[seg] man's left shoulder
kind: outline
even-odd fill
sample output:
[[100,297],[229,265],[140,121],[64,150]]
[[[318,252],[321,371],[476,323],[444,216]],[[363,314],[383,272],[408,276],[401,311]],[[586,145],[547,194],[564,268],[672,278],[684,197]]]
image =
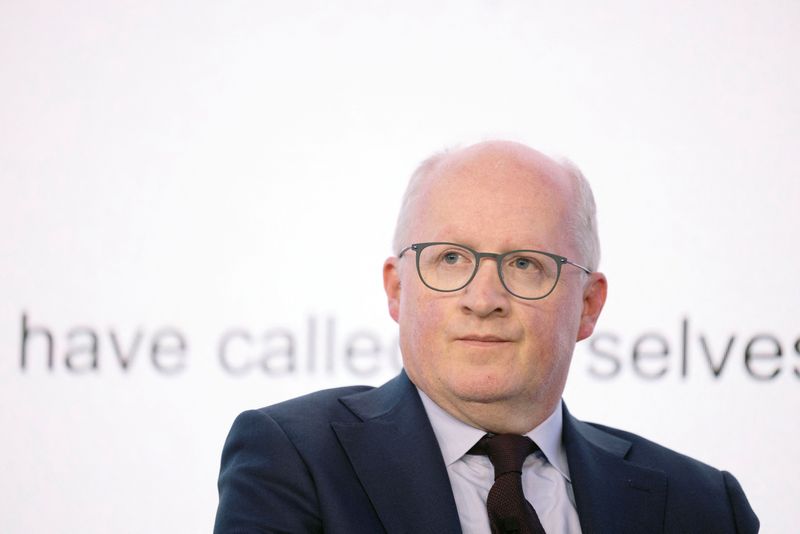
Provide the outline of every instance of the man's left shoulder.
[[668,473],[683,472],[696,476],[714,479],[718,478],[722,471],[710,465],[677,451],[650,440],[640,435],[624,430],[596,423],[585,422],[581,424],[588,425],[600,431],[630,443],[630,447],[625,455],[625,459],[642,466],[664,471]]
[[607,436],[607,443],[613,443],[624,462],[665,474],[667,498],[669,505],[667,515],[677,516],[679,522],[683,522],[688,517],[703,515],[713,516],[712,510],[725,515],[732,514],[737,532],[758,532],[759,522],[749,503],[741,486],[737,480],[731,473],[719,469],[636,434],[626,431],[600,424],[575,421],[578,426],[583,426],[583,432],[590,428],[590,432]]

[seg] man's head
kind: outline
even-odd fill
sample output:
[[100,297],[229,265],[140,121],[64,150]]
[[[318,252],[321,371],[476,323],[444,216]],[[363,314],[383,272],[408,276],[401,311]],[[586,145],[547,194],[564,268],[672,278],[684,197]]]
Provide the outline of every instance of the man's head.
[[[541,300],[524,300],[506,291],[499,277],[495,259],[483,258],[471,283],[456,292],[437,292],[423,284],[417,273],[415,251],[409,249],[400,257],[388,258],[383,269],[390,314],[400,324],[400,342],[405,369],[414,383],[449,413],[474,426],[497,432],[525,433],[551,413],[562,394],[575,342],[590,335],[605,300],[606,283],[602,273],[589,274],[569,264],[562,265],[560,278],[553,292]],[[395,236],[395,253],[415,243],[442,241],[462,244],[481,252],[501,253],[521,249],[543,251],[561,256],[594,270],[599,254],[590,189],[574,166],[561,164],[523,145],[495,140],[430,158],[413,176],[402,207]]]

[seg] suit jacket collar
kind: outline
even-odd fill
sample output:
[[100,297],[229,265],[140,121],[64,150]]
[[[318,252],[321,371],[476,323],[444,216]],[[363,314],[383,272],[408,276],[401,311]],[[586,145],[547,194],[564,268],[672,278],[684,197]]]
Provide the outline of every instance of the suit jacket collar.
[[442,533],[460,533],[460,523],[447,472],[438,444],[416,389],[403,371],[399,376],[379,388],[362,392],[339,399],[361,421],[355,422],[333,422],[332,426],[377,514],[387,532]]
[[564,406],[563,438],[568,460],[577,509],[583,534],[612,532],[621,533],[663,532],[666,506],[667,477],[664,472],[635,464],[626,459],[631,448],[631,442],[611,434],[601,429],[575,419]]
[[[404,372],[379,388],[343,397],[339,399],[360,421],[354,422],[333,422],[332,426],[386,531],[424,533],[461,533],[460,524],[445,465],[436,439],[416,389]],[[666,501],[667,476],[663,472],[627,461],[632,442],[575,419],[563,405],[563,437],[575,500],[583,534],[659,532],[663,530]]]

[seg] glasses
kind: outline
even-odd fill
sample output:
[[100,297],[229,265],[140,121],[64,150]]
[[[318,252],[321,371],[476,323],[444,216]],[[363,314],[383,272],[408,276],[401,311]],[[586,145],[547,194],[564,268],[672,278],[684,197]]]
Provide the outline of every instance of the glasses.
[[592,271],[561,256],[547,252],[532,250],[515,250],[501,254],[476,251],[464,245],[445,242],[414,243],[399,253],[399,258],[409,250],[415,251],[417,272],[423,284],[433,290],[443,292],[453,292],[465,288],[477,274],[481,258],[490,258],[495,260],[499,277],[505,289],[514,296],[527,300],[536,300],[545,298],[554,290],[560,277],[562,265],[568,264],[578,268],[590,275]]

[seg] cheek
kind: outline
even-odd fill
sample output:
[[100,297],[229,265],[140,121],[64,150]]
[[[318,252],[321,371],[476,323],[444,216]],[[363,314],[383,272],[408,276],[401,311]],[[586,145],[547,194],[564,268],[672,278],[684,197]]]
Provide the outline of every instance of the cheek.
[[554,299],[548,306],[528,310],[524,317],[526,334],[529,344],[528,350],[533,354],[535,359],[558,361],[562,358],[571,354],[576,339],[579,315],[568,302],[559,303]]
[[580,324],[580,309],[574,306],[570,303],[565,303],[560,313],[554,315],[554,320],[551,326],[553,333],[553,354],[557,361],[570,361],[577,341]]
[[410,357],[416,354],[429,354],[435,349],[437,353],[443,350],[441,346],[445,338],[448,326],[447,315],[443,299],[431,298],[431,296],[423,292],[416,292],[412,294],[406,294],[401,306],[400,336],[403,349],[409,352]]
[[582,288],[558,284],[557,291],[552,295],[557,297],[553,299],[552,320],[555,326],[558,327],[559,333],[571,336],[574,342],[577,333],[583,307]]

